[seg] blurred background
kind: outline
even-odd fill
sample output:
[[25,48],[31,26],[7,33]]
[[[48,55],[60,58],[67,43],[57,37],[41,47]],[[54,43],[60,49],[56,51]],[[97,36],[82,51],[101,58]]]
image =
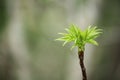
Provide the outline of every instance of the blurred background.
[[96,40],[100,43],[98,47],[91,45],[90,44],[86,45],[85,56],[85,65],[87,70],[88,80],[120,80],[120,43],[120,0],[0,0],[0,80],[82,80],[81,75],[81,71],[77,54],[77,49],[70,50],[71,44],[68,44],[64,47],[62,47],[62,42],[54,41],[57,38],[61,36],[56,33],[60,32],[64,32],[64,28],[68,28],[70,24],[74,23],[84,30],[87,26],[92,25],[96,25],[103,30],[103,34]]

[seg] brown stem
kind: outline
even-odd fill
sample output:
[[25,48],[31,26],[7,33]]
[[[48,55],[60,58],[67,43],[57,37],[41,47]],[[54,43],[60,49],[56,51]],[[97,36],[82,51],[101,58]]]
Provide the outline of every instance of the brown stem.
[[79,58],[80,60],[80,64],[82,72],[82,75],[83,79],[81,80],[87,80],[86,67],[85,69],[84,62],[84,52],[82,51],[78,51]]

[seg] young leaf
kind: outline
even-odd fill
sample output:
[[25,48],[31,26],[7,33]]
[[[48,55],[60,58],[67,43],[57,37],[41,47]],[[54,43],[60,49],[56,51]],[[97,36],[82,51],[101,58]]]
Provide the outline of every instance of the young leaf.
[[95,45],[98,46],[98,43],[94,40],[92,39],[87,42]]
[[84,47],[86,43],[90,43],[94,45],[98,45],[98,44],[94,39],[98,37],[102,32],[102,29],[98,29],[95,25],[95,27],[89,26],[85,31],[81,31],[76,25],[73,24],[69,26],[71,27],[67,29],[64,29],[68,32],[66,33],[58,33],[60,34],[64,37],[62,37],[55,40],[64,41],[63,46],[67,43],[73,41],[74,43],[72,47],[73,49],[76,45],[80,50],[84,50]]

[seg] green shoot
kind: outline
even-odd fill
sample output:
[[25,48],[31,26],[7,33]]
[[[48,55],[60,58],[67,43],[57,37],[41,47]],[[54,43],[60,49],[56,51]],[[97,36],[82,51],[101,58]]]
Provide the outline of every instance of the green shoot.
[[64,37],[62,37],[55,40],[64,41],[63,46],[67,43],[70,42],[74,42],[73,46],[72,47],[73,49],[76,45],[79,49],[79,50],[84,51],[84,48],[86,43],[90,43],[94,45],[98,45],[98,43],[94,40],[102,33],[102,29],[98,29],[95,25],[95,27],[90,26],[85,30],[83,31],[75,25],[73,24],[72,24],[69,29],[64,29],[68,32],[66,33],[58,33],[60,34]]

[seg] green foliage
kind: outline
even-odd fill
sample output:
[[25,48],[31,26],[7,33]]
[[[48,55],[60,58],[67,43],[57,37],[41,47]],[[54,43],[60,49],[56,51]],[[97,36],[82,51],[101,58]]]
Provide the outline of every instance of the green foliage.
[[80,30],[82,29],[80,29],[75,25],[72,24],[69,29],[64,29],[68,32],[66,33],[58,33],[64,36],[55,40],[64,41],[63,46],[67,43],[70,42],[74,42],[74,45],[72,47],[73,49],[76,45],[79,49],[80,50],[84,51],[84,47],[86,43],[90,43],[94,45],[98,45],[98,44],[94,39],[98,37],[102,32],[102,29],[98,29],[95,25],[95,27],[89,26],[86,30],[82,31]]

